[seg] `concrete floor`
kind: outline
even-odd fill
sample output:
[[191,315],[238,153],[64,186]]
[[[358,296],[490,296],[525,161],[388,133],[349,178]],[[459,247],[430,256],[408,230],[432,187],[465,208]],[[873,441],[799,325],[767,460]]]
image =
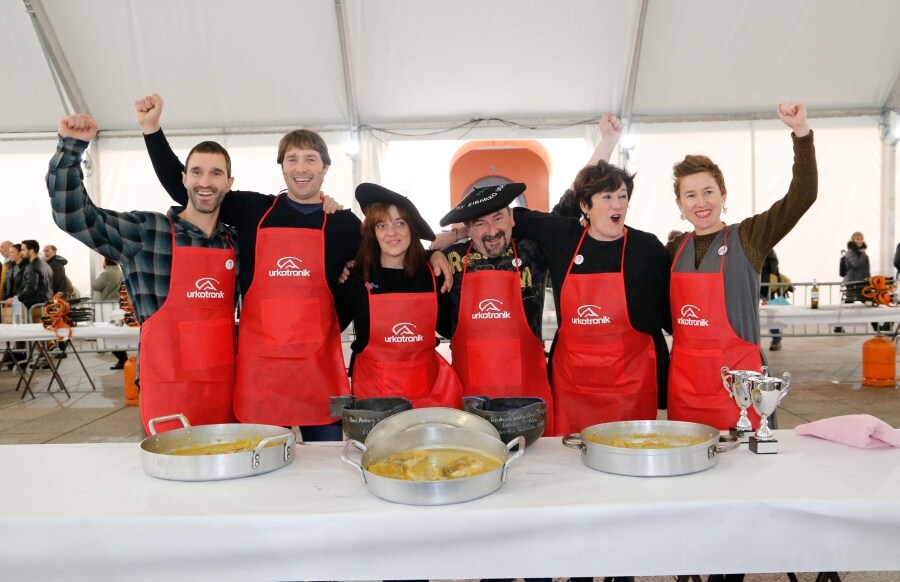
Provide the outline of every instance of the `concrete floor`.
[[[123,372],[108,369],[116,360],[111,354],[86,352],[81,356],[97,390],[92,390],[74,355],[61,361],[60,372],[71,395],[69,399],[54,385],[48,393],[49,372],[37,372],[32,387],[37,398],[21,397],[21,390],[15,391],[18,376],[4,366],[0,373],[0,444],[77,443],[104,442],[141,442],[141,432],[138,408],[124,405]],[[867,337],[833,335],[822,337],[784,338],[782,351],[768,353],[772,375],[790,371],[793,377],[791,390],[778,411],[779,428],[792,428],[801,423],[837,415],[861,413],[871,414],[896,427],[900,427],[900,391],[897,387],[879,388],[861,386],[862,346]],[[845,582],[900,582],[900,572],[853,572],[839,574]],[[746,576],[746,582],[788,581],[784,573]],[[637,582],[670,582],[675,577],[638,577]],[[817,573],[797,573],[801,582],[815,581]],[[86,343],[82,349],[90,349],[92,344]]]

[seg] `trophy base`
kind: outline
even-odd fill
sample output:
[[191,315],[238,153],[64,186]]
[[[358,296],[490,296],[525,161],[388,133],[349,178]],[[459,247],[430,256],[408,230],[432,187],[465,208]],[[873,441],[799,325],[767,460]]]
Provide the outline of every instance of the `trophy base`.
[[748,443],[750,439],[754,432],[752,429],[739,429],[733,426],[729,431],[730,436],[735,437],[739,443]]
[[777,440],[759,440],[754,436],[749,437],[749,449],[756,454],[774,454],[778,452],[778,444]]

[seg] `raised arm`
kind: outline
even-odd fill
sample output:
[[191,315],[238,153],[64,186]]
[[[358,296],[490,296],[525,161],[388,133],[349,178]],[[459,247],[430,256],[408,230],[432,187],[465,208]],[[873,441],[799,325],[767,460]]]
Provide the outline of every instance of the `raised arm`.
[[[601,160],[608,162],[614,152],[623,131],[624,125],[618,117],[608,112],[601,115],[598,125],[599,132],[601,136],[600,142],[595,149],[586,166],[594,166]],[[574,188],[574,177],[572,183],[569,187],[570,190]]]
[[765,211],[742,221],[740,227],[741,239],[748,257],[758,272],[769,251],[792,230],[802,216],[806,213],[816,200],[818,188],[817,164],[813,139],[814,135],[808,124],[806,107],[803,103],[791,102],[783,102],[778,105],[777,112],[778,116],[792,131],[794,158],[791,181],[787,194]]
[[134,104],[137,120],[144,135],[145,144],[155,172],[159,181],[171,198],[177,203],[183,206],[188,203],[188,196],[182,180],[184,166],[173,151],[161,129],[160,120],[164,104],[162,98],[156,93],[136,100]]
[[53,219],[60,228],[99,253],[117,261],[136,255],[143,248],[140,224],[142,219],[140,213],[120,213],[96,207],[90,199],[84,187],[81,161],[92,139],[97,135],[97,125],[89,115],[72,115],[61,119],[58,130],[60,137],[56,152],[50,162],[46,181],[51,201]]

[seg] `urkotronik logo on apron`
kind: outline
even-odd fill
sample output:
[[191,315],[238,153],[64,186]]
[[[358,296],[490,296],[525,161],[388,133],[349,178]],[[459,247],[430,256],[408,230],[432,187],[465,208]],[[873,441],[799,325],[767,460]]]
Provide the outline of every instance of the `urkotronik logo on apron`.
[[473,320],[484,319],[508,319],[512,316],[510,312],[502,309],[503,302],[497,299],[489,298],[481,301],[478,305],[478,311],[472,313],[471,317]]
[[276,268],[268,271],[269,277],[310,277],[312,272],[308,269],[301,268],[302,259],[295,257],[289,256],[279,258],[276,262]]
[[700,317],[700,308],[694,305],[686,304],[682,306],[680,313],[680,317],[676,320],[679,325],[697,327],[709,327],[709,323],[707,319]]
[[424,336],[417,333],[415,324],[407,322],[402,322],[394,325],[391,330],[393,335],[384,337],[384,341],[387,343],[415,343],[424,341]]
[[577,310],[577,317],[571,317],[571,323],[575,325],[589,325],[610,324],[611,320],[610,316],[600,315],[601,307],[593,304],[589,304],[585,305],[581,305]]
[[199,278],[195,283],[195,290],[189,291],[186,292],[186,297],[192,299],[224,299],[225,296],[224,291],[218,290],[219,281],[210,277]]

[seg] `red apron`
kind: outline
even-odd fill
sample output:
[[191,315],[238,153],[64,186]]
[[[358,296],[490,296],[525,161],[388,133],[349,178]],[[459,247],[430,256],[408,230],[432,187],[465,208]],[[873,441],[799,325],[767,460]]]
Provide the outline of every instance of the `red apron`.
[[543,343],[534,336],[525,316],[517,251],[513,242],[515,271],[487,270],[467,272],[471,243],[463,262],[458,323],[451,340],[452,364],[462,383],[464,396],[481,395],[492,397],[540,397],[546,401],[546,424],[545,435],[553,434],[553,401],[549,384]]
[[554,391],[556,434],[561,435],[580,431],[593,424],[630,420],[655,420],[657,416],[657,386],[656,353],[651,335],[633,330],[629,319],[623,273],[627,231],[624,237],[620,271],[611,273],[573,274],[571,270],[587,232],[585,228],[569,267],[561,291],[560,305],[561,319],[556,345],[554,349],[551,382]]
[[[670,297],[673,320],[673,342],[668,387],[668,419],[694,422],[713,426],[721,431],[733,427],[739,418],[740,408],[724,389],[720,369],[725,366],[732,370],[761,370],[762,362],[758,345],[748,342],[739,337],[732,328],[727,315],[723,272],[725,253],[721,254],[719,272],[705,273],[676,272],[675,266],[692,233],[683,241],[673,261],[670,288]],[[759,417],[751,407],[747,412],[754,428],[758,427]],[[722,247],[727,248],[727,232]]]
[[445,359],[435,349],[435,330],[437,318],[437,304],[436,291],[420,293],[389,293],[372,295],[368,290],[370,334],[368,343],[364,350],[356,355],[353,369],[352,388],[356,398],[387,397],[402,397],[410,399],[416,408],[439,406],[461,408],[462,387],[456,374]]
[[[326,215],[321,229],[291,228],[258,228],[253,283],[244,298],[240,321],[235,396],[235,414],[242,422],[287,426],[314,426],[334,423],[330,413],[330,397],[350,393],[333,297],[326,282],[324,254],[324,229],[328,219]],[[279,199],[275,202],[261,219],[260,226]]]
[[[234,320],[235,250],[176,246],[173,226],[171,272],[168,294],[162,306],[142,324],[140,346],[140,412],[145,431],[149,434],[148,421],[154,418],[182,412],[193,426],[234,422],[233,403],[235,371],[235,327]],[[182,427],[180,422],[167,422],[155,426],[157,432]]]

